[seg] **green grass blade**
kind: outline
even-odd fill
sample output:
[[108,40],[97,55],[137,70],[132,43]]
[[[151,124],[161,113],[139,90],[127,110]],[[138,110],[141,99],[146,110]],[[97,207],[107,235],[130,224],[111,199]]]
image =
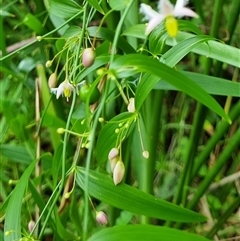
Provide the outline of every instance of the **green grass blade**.
[[4,232],[11,231],[9,235],[6,235],[4,241],[10,241],[17,240],[21,238],[21,211],[22,201],[24,194],[28,181],[29,178],[37,162],[37,159],[30,164],[21,177],[11,195],[7,209],[6,214],[5,221]]

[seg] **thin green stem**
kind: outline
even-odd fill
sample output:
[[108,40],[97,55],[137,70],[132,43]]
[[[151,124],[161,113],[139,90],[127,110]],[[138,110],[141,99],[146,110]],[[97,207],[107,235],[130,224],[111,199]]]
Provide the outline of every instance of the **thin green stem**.
[[33,41],[20,48],[5,56],[0,59],[0,61],[2,61],[16,54],[30,46],[38,42],[47,37],[56,32],[70,22],[82,13],[80,10],[79,12],[65,22],[61,25],[53,30],[44,35],[39,37],[39,36]]
[[[69,133],[65,132],[64,135],[63,143],[62,162],[62,170],[61,179],[60,183],[59,188],[53,201],[48,211],[48,213],[45,219],[39,235],[40,240],[41,239],[43,234],[49,218],[59,197],[64,187],[65,181],[66,169],[65,165],[66,157],[67,142],[69,135]],[[71,121],[71,117],[73,112],[76,100],[76,92],[74,91],[73,95],[73,99],[71,105],[65,129],[69,129]],[[50,198],[50,199],[54,196],[54,192]],[[42,215],[42,213],[39,218],[40,219]],[[47,208],[47,205],[46,206]]]
[[[193,170],[191,174],[191,178],[190,182],[197,174],[197,173],[202,165],[203,165],[209,156],[211,152],[215,147],[218,142],[219,142],[230,126],[229,123],[223,120],[219,122],[216,128],[216,130],[214,134],[209,140],[204,149],[197,158]],[[230,119],[234,122],[238,117],[239,119],[240,107],[240,100],[239,102],[235,104],[229,114]]]
[[206,115],[205,106],[201,105],[197,105],[197,109],[195,114],[194,116],[194,120],[192,130],[190,135],[188,152],[187,152],[183,171],[181,175],[178,188],[175,196],[174,203],[178,204],[181,203],[184,207],[186,204],[187,197],[188,191],[188,184],[189,186],[193,165],[193,161],[195,154],[197,150],[199,140],[202,132],[202,128],[205,118]]
[[193,209],[197,203],[204,193],[205,192],[206,192],[209,186],[216,176],[221,169],[231,156],[234,151],[238,146],[239,148],[240,138],[240,129],[238,129],[228,142],[227,146],[225,148],[216,161],[216,163],[208,173],[204,180],[202,181],[192,199],[187,206],[189,209]]
[[217,232],[223,225],[228,218],[232,215],[233,212],[239,208],[240,204],[240,196],[238,196],[234,201],[221,216],[217,221],[213,227],[211,229],[206,235],[206,238],[213,238],[213,237]]
[[132,4],[133,4],[134,0],[132,0],[126,7],[121,17],[116,29],[113,41],[111,53],[110,62],[110,66],[114,59],[115,53],[117,47],[117,43],[120,36],[122,27],[125,19]]
[[[145,192],[152,194],[153,192],[153,185],[154,169],[157,157],[157,146],[159,134],[161,109],[161,105],[164,94],[164,91],[153,90],[147,98],[141,110],[142,119],[140,119],[140,130],[136,128],[133,139],[133,147],[132,151],[133,155],[133,159],[136,166],[137,177],[138,183],[138,187]],[[150,218],[145,216],[141,216],[141,223],[145,224],[150,223]],[[142,144],[144,149],[149,152],[149,158],[144,158],[142,154]],[[141,135],[139,135],[139,130],[141,133]]]

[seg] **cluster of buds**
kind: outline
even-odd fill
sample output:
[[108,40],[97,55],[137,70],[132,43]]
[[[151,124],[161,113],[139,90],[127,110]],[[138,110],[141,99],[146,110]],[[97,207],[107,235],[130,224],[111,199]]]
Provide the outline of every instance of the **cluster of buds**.
[[[68,100],[74,90],[74,86],[71,84],[67,78],[56,88],[55,88],[57,81],[57,75],[56,71],[50,75],[48,82],[49,88],[51,89],[51,93],[54,93],[58,99],[60,95],[64,95],[67,99],[68,102]],[[95,52],[93,48],[87,48],[83,50],[82,57],[82,63],[84,67],[89,67],[94,63],[95,57]],[[48,60],[46,63],[46,67],[51,67],[53,62],[53,60]]]
[[124,164],[121,159],[119,155],[119,149],[115,147],[116,148],[112,148],[109,153],[108,158],[110,162],[111,170],[113,174],[113,180],[115,185],[118,185],[122,180],[124,176],[125,171],[125,167]]

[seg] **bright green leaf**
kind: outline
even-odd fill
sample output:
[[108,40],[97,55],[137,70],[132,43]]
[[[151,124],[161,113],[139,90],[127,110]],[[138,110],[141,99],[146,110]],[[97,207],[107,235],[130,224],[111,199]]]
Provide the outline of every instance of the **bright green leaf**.
[[[207,219],[201,215],[194,212],[171,203],[164,200],[159,199],[153,196],[138,189],[132,187],[123,183],[119,185],[115,186],[111,177],[108,176],[95,171],[90,170],[87,174],[89,179],[88,186],[88,190],[90,195],[108,204],[121,209],[129,211],[133,213],[139,214],[155,218],[180,222],[199,222],[204,221]],[[83,167],[78,167],[76,171],[76,180],[79,186],[84,190],[86,189],[85,184],[85,178],[86,172]]]
[[21,208],[22,204],[21,200],[22,200],[24,195],[26,186],[28,182],[28,180],[37,162],[37,159],[30,164],[21,177],[11,195],[7,209],[5,219],[4,232],[11,231],[12,229],[12,231],[9,235],[5,236],[5,241],[8,241],[17,240],[21,238]]
[[99,4],[97,0],[87,0],[87,2],[91,5],[98,11],[103,14],[104,14],[104,12],[100,5]]
[[50,12],[55,15],[62,18],[69,18],[81,11],[82,11],[82,9],[75,1],[71,0],[51,0],[50,3]]
[[174,241],[178,240],[187,241],[210,241],[210,240],[195,234],[171,228],[149,225],[128,225],[124,226],[117,226],[105,229],[98,232],[92,235],[87,241],[117,241],[121,240],[128,241],[144,241],[148,240],[153,241]]
[[126,74],[126,69],[131,70],[132,68],[132,73],[141,72],[145,72],[150,75],[148,78],[149,80],[154,79],[151,85],[147,86],[147,82],[145,85],[146,89],[145,90],[145,95],[143,96],[141,92],[137,88],[136,95],[136,108],[139,109],[146,97],[147,91],[150,92],[157,82],[156,79],[156,75],[159,79],[161,78],[177,88],[179,90],[187,94],[208,107],[210,109],[225,119],[226,121],[231,122],[228,116],[214,98],[208,94],[199,86],[191,80],[179,72],[173,69],[162,63],[143,55],[138,55],[133,54],[120,57],[115,60],[111,66],[112,69],[119,78],[121,78]]

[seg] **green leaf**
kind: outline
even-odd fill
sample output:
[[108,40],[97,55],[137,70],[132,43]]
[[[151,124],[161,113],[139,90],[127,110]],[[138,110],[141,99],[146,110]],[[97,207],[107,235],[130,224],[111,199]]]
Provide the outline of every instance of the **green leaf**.
[[[215,41],[209,41],[208,44],[203,43],[194,48],[192,51],[193,52],[207,57],[221,61],[221,62],[229,64],[236,67],[240,68],[240,63],[239,59],[240,53],[240,49],[237,48],[232,46]],[[186,39],[188,39],[194,36],[196,36],[195,35],[188,33],[179,32],[178,37],[177,35],[176,40],[178,43]],[[167,38],[166,43],[168,45],[173,46],[176,44],[173,40],[172,38]]]
[[6,213],[4,229],[4,232],[11,231],[9,235],[6,235],[4,240],[6,241],[19,240],[21,237],[21,210],[22,202],[26,187],[31,174],[38,160],[34,160],[28,167],[23,174],[17,184],[14,190],[12,191]]
[[[101,130],[98,138],[96,150],[97,152],[97,158],[99,162],[100,163],[104,163],[108,158],[109,151],[113,148],[118,146],[119,136],[115,131],[117,128],[121,128],[119,126],[123,123],[123,129],[125,124],[125,123],[131,120],[135,117],[135,113],[126,112],[124,112],[120,114],[111,119]],[[130,134],[131,128],[129,127],[124,130],[124,134],[121,135],[125,137],[125,138]]]
[[40,35],[44,33],[44,29],[42,25],[42,24],[38,18],[30,13],[27,13],[23,21],[23,23],[38,34]]
[[[181,71],[180,72],[192,80],[207,92],[207,93],[215,95],[226,96],[240,97],[240,83],[236,82],[234,82],[224,79],[210,76],[196,73]],[[177,88],[168,83],[164,80],[160,80],[154,87],[154,89],[173,90],[177,90]]]
[[213,37],[209,36],[202,35],[200,36],[195,36],[184,40],[174,46],[163,55],[160,61],[164,62],[165,63],[169,66],[172,67],[175,65],[185,56],[197,46],[202,43],[207,42],[214,39]]
[[55,15],[62,18],[69,18],[76,14],[80,11],[82,11],[82,9],[75,1],[71,0],[51,0],[50,3],[50,12]]
[[109,4],[112,9],[119,11],[123,10],[129,3],[129,0],[121,0],[123,1],[115,0],[109,0]]
[[99,4],[97,0],[87,0],[87,2],[91,5],[98,11],[102,14],[104,14],[104,12],[100,5]]
[[[240,57],[240,49],[237,48],[217,41],[209,41],[208,44],[204,43],[203,43],[199,45],[190,51],[213,59],[214,59],[218,60],[224,63],[227,63],[231,65],[239,68],[240,66],[239,55]],[[122,35],[135,37],[137,38],[144,39],[147,37],[144,35],[145,27],[147,27],[143,24],[140,24],[132,26],[124,31]],[[189,33],[179,31],[179,32],[175,40],[169,37],[167,38],[166,43],[167,45],[172,46],[176,45],[176,41],[178,43],[182,41],[190,38],[196,36],[196,35]]]
[[193,98],[200,102],[219,115],[225,119],[226,121],[231,122],[228,116],[217,102],[216,100],[190,79],[174,69],[173,69],[162,63],[143,55],[130,54],[120,57],[115,60],[111,66],[117,77],[122,78],[127,70],[125,69],[131,70],[131,68],[133,73],[140,72],[144,72],[149,73],[148,80],[151,80],[151,85],[147,86],[147,82],[145,85],[145,95],[142,95],[141,91],[137,89],[136,94],[136,110],[140,108],[147,95],[146,96],[147,92],[150,92],[153,87],[158,81],[155,77],[161,78],[177,88],[179,90],[187,94]]
[[200,236],[199,235],[176,229],[165,227],[156,226],[150,225],[128,225],[124,226],[117,226],[105,229],[102,230],[92,235],[87,241],[117,241],[121,240],[128,241],[144,241],[148,240],[155,241],[174,241],[178,240],[189,241],[210,241],[210,240]]
[[0,146],[0,151],[1,155],[7,158],[12,161],[23,164],[30,164],[30,163],[32,160],[31,156],[27,150],[24,146],[19,146],[11,144],[3,144],[1,145]]
[[207,220],[205,217],[190,210],[181,207],[163,200],[159,199],[154,196],[132,187],[123,183],[119,185],[115,186],[111,177],[91,170],[90,170],[88,174],[83,167],[78,167],[76,171],[76,180],[79,186],[84,190],[86,189],[84,182],[85,182],[85,175],[88,175],[89,180],[88,187],[89,194],[94,197],[108,204],[121,209],[129,211],[133,213],[139,214],[155,218],[180,222],[199,222]]

